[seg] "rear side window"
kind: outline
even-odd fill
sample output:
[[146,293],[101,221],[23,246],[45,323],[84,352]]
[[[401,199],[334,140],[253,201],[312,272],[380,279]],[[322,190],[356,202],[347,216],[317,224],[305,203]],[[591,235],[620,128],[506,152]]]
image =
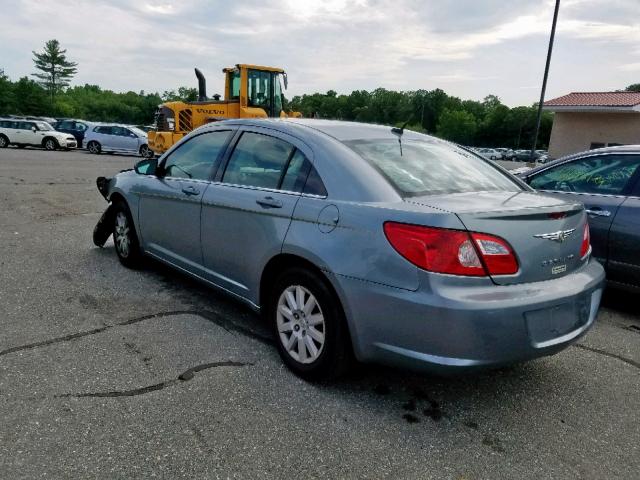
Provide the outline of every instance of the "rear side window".
[[296,150],[290,161],[280,187],[281,190],[296,192],[301,192],[308,169],[308,162],[303,154],[298,150]]
[[305,184],[303,192],[307,194],[316,195],[325,197],[327,196],[327,192],[323,182],[321,178],[314,167],[310,165],[310,171]]
[[112,134],[112,127],[106,126],[99,126],[94,129],[95,132],[108,135]]
[[278,188],[283,173],[288,164],[294,149],[292,145],[280,139],[250,132],[244,132],[237,144],[230,158],[222,179],[224,183],[274,189]]
[[470,153],[445,143],[406,139],[402,141],[402,156],[398,141],[394,139],[351,140],[344,143],[359,154],[372,165],[404,196],[416,196],[420,195],[482,191],[522,191],[522,187],[506,174]]
[[622,193],[631,178],[640,165],[640,155],[602,155],[589,157],[568,162],[546,170],[535,176],[530,181],[530,186],[540,190],[561,191],[594,194],[602,194],[617,195]]

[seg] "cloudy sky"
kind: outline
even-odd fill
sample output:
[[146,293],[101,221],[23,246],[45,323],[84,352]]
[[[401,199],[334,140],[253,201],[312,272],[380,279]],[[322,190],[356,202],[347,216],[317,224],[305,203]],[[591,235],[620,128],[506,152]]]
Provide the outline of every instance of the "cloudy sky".
[[[196,86],[193,67],[198,66],[207,76],[209,94],[223,91],[222,67],[240,63],[254,63],[284,67],[289,74],[288,96],[332,89],[342,93],[379,87],[402,90],[441,88],[463,98],[480,99],[489,94],[496,94],[508,105],[532,104],[538,98],[553,10],[553,0],[165,0],[158,1],[94,0],[0,0],[0,67],[13,79],[33,73],[31,50],[40,50],[45,41],[56,37],[67,50],[68,57],[80,64],[74,84],[92,83],[117,91],[162,91],[183,85]],[[640,81],[640,0],[562,0],[549,82],[547,99],[573,91],[615,90]]]

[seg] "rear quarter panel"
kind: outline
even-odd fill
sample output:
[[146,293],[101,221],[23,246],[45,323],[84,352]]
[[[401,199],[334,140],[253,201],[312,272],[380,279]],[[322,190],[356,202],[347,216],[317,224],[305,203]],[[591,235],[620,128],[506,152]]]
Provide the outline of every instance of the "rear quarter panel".
[[[323,270],[339,275],[407,290],[417,290],[419,286],[417,268],[398,254],[388,241],[384,233],[383,226],[385,221],[392,221],[459,229],[464,227],[457,217],[428,207],[412,205],[402,201],[391,203],[358,203],[302,196],[296,206],[291,224],[283,245],[283,252],[297,255],[309,260]],[[338,224],[325,220],[321,213],[327,207],[337,209]]]

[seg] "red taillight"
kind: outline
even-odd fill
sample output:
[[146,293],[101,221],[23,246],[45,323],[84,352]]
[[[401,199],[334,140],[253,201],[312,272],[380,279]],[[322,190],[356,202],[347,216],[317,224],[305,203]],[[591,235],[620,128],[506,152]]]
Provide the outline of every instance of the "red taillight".
[[505,240],[491,235],[480,233],[470,233],[479,249],[482,259],[487,269],[491,275],[504,275],[515,274],[518,270],[518,264],[514,253],[510,246]]
[[422,269],[439,273],[470,276],[477,276],[515,274],[518,270],[518,265],[514,254],[507,242],[500,238],[491,235],[478,233],[469,233],[464,231],[404,224],[392,222],[385,222],[384,227],[385,235],[393,247],[406,259]]
[[580,252],[580,258],[583,259],[589,254],[591,250],[590,239],[590,234],[588,222],[586,222],[584,228],[583,233],[583,237]]

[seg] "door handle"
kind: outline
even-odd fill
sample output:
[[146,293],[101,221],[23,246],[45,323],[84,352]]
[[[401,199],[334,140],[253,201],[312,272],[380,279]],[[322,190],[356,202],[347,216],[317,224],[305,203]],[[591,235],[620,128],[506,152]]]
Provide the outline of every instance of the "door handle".
[[586,211],[587,214],[592,215],[605,217],[609,217],[611,214],[611,212],[607,210],[603,210],[598,207],[596,207],[591,209],[587,208]]
[[256,199],[256,203],[265,208],[282,208],[283,205],[281,201],[276,199],[271,196],[268,196],[261,199]]
[[182,188],[182,192],[188,195],[197,195],[199,194],[199,190],[192,186],[189,186]]

